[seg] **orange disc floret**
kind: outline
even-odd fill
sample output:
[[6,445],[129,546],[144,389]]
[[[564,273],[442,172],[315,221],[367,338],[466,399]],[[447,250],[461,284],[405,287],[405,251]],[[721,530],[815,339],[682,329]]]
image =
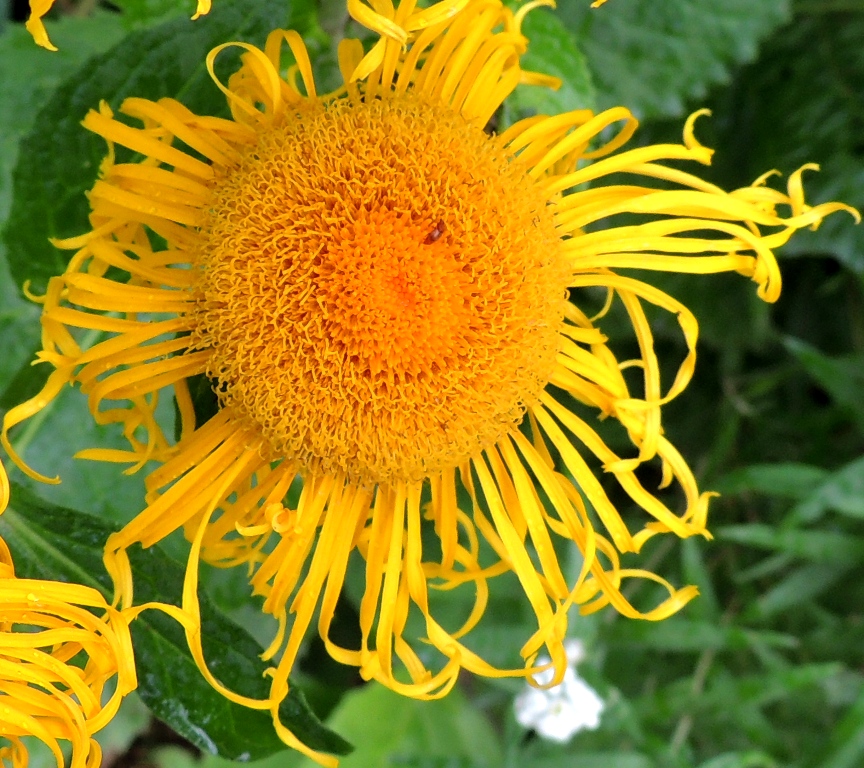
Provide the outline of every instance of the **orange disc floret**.
[[546,196],[504,145],[452,111],[409,94],[357,103],[341,100],[300,109],[261,133],[237,165],[215,179],[213,197],[194,260],[200,269],[193,347],[210,350],[207,373],[219,383],[220,400],[267,438],[273,458],[287,458],[312,471],[337,472],[368,482],[416,480],[461,463],[491,445],[518,422],[548,381],[558,349],[570,271]]

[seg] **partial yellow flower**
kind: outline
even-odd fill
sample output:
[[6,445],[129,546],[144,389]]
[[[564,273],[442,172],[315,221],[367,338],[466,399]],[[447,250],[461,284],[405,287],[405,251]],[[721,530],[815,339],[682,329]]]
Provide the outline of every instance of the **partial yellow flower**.
[[[46,29],[43,20],[54,4],[55,0],[29,0],[30,10],[30,15],[24,26],[30,33],[37,44],[51,51],[57,50],[50,40]],[[211,0],[197,0],[197,6],[196,11],[192,18],[194,20],[208,13],[211,7]]]
[[[0,732],[9,744],[0,748],[0,765],[15,768],[26,768],[28,760],[27,748],[21,737],[32,736],[47,744],[61,768],[66,764],[61,741],[71,742],[71,768],[95,768],[101,764],[101,749],[93,736],[113,718],[124,695],[133,690],[137,683],[127,619],[118,611],[110,607],[98,591],[81,585],[49,581],[16,578],[10,552],[4,540],[0,537]],[[0,463],[0,514],[9,502],[9,485],[5,470]]]
[[[68,383],[78,383],[97,422],[121,424],[131,450],[88,449],[81,456],[140,467],[153,460],[146,510],[107,542],[106,555],[121,606],[133,605],[133,577],[125,551],[136,543],[152,546],[182,526],[192,545],[184,592],[187,638],[205,676],[232,699],[271,710],[285,742],[307,751],[277,719],[292,667],[312,619],[331,656],[409,697],[444,696],[462,669],[487,676],[532,674],[544,646],[559,682],[568,666],[563,645],[571,606],[590,613],[610,604],[626,616],[656,620],[670,616],[697,593],[620,562],[656,534],[705,535],[708,497],[661,428],[661,407],[685,388],[694,368],[698,322],[682,303],[623,271],[634,269],[702,274],[735,271],[756,281],[761,298],[777,300],[781,279],[772,250],[843,205],[807,206],[797,171],[783,194],[758,181],[731,194],[663,161],[710,162],[711,152],[694,138],[695,115],[686,122],[683,142],[622,150],[638,125],[625,108],[522,120],[497,137],[483,129],[518,83],[543,81],[519,67],[527,42],[519,28],[527,6],[515,14],[496,0],[448,0],[419,11],[415,1],[352,3],[351,14],[382,37],[367,53],[356,39],[343,41],[338,54],[345,87],[319,96],[306,48],[296,31],[275,30],[262,50],[242,42],[218,46],[206,60],[213,77],[215,57],[229,45],[244,50],[242,66],[222,88],[233,119],[196,115],[175,100],[126,99],[119,120],[104,103],[83,125],[107,140],[110,151],[90,196],[92,232],[56,245],[76,251],[65,274],[51,280],[44,298],[42,360],[55,367],[43,392],[5,415],[2,440],[11,452],[7,431],[45,406]],[[247,565],[252,587],[281,626],[265,657],[275,659],[270,702],[250,702],[223,689],[207,669],[201,650],[196,591],[199,558],[220,566]],[[473,651],[469,635],[485,613],[489,578],[514,571],[538,620],[516,669],[497,669]],[[360,647],[342,648],[329,635],[351,554],[365,562]],[[674,314],[689,349],[670,386],[663,388],[646,304]],[[619,361],[601,329],[604,312],[592,319],[580,305],[596,291],[623,308],[632,326],[639,356]],[[441,623],[430,605],[429,590],[471,590],[474,607],[456,624]],[[653,580],[668,594],[647,611],[632,606],[621,590],[625,579]],[[635,471],[653,461],[679,497],[674,509],[642,485]],[[176,397],[182,434],[176,445],[156,419],[157,400],[166,389]],[[208,376],[219,404],[215,415],[198,424],[189,385]],[[618,423],[633,447],[624,455],[609,450],[589,421],[595,415]],[[583,565],[575,581],[566,579],[555,548],[564,541],[578,547]],[[628,524],[596,475],[600,467],[628,504]],[[79,346],[79,329],[100,330],[105,338],[87,349]],[[426,636],[420,646],[407,628],[410,616],[421,617]],[[142,160],[117,164],[114,145],[129,148]],[[284,44],[295,62],[283,78]]]

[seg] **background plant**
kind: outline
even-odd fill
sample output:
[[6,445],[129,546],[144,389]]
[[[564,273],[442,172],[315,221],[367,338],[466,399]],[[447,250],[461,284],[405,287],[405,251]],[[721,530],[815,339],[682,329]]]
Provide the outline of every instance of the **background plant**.
[[[311,641],[297,681],[319,716],[357,747],[344,766],[612,768],[838,768],[864,765],[864,568],[864,231],[837,215],[783,251],[784,292],[778,305],[765,306],[739,278],[662,277],[662,287],[692,308],[700,321],[701,341],[696,377],[686,393],[667,409],[666,430],[694,467],[703,486],[723,492],[711,510],[714,541],[663,542],[645,552],[652,565],[675,583],[697,583],[703,595],[677,616],[658,624],[632,623],[609,612],[572,622],[589,651],[580,671],[608,702],[600,727],[557,746],[524,732],[513,720],[512,701],[522,684],[467,680],[447,700],[428,704],[401,699],[337,666]],[[677,140],[687,112],[708,104],[714,116],[698,123],[699,138],[718,149],[709,177],[726,188],[742,186],[771,166],[787,174],[806,161],[819,162],[823,170],[806,178],[810,199],[864,203],[864,4],[848,0],[613,0],[594,12],[586,0],[561,0],[557,12],[535,11],[524,27],[533,44],[524,65],[564,78],[558,93],[520,87],[497,118],[500,126],[530,113],[625,104],[644,120],[636,141]],[[213,13],[191,24],[192,4],[168,0],[117,0],[67,6],[48,30],[60,53],[38,50],[18,22],[6,21],[0,38],[0,213],[5,239],[0,251],[0,410],[37,391],[44,372],[28,364],[38,344],[38,309],[23,298],[19,287],[28,278],[36,290],[63,265],[46,238],[76,235],[85,229],[87,206],[83,193],[92,183],[104,148],[77,123],[103,97],[115,108],[126,95],[179,97],[192,109],[218,114],[225,104],[201,65],[207,49],[229,38],[261,43],[273,25],[301,30],[323,81],[336,82],[335,43],[352,29],[342,0],[217,0]],[[141,476],[123,477],[114,466],[71,460],[74,449],[122,444],[117,433],[92,425],[79,395],[69,390],[17,436],[67,480],[60,486],[32,487],[18,474],[12,508],[0,520],[0,532],[12,547],[20,575],[75,580],[108,589],[100,557],[106,533],[138,512],[144,491]],[[174,625],[154,618],[134,627],[142,685],[103,736],[107,765],[179,765],[204,751],[208,768],[226,759],[266,759],[268,768],[287,768],[301,761],[280,749],[267,719],[229,705],[200,680]],[[255,635],[267,636],[238,573],[218,572],[207,578],[208,654],[242,689],[258,678]],[[144,589],[169,600],[178,586],[180,541],[139,556]],[[484,635],[491,654],[507,635],[523,636],[529,619],[505,584],[495,593]],[[339,739],[317,722],[301,697],[293,696],[287,721],[302,735],[339,748]],[[673,365],[683,354],[675,327],[657,315],[658,354]],[[346,629],[357,598],[348,589],[341,609]],[[180,736],[152,723],[151,711]]]

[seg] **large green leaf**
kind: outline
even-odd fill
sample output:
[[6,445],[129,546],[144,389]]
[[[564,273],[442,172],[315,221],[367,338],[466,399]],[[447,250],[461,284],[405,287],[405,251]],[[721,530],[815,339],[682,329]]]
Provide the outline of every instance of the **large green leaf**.
[[532,760],[530,764],[531,768],[581,768],[633,768],[655,768],[655,763],[645,756],[626,752],[580,752],[577,757],[570,753],[552,757],[548,757]]
[[757,631],[739,627],[724,627],[708,621],[693,621],[679,617],[672,617],[660,623],[632,622],[623,624],[618,630],[610,645],[621,645],[627,647],[637,647],[676,652],[696,652],[708,649],[736,649],[747,648],[756,641],[769,647],[784,648],[794,648],[796,644],[794,637],[777,632]]
[[163,21],[176,16],[185,16],[188,21],[196,9],[196,0],[114,0],[116,5],[122,10],[122,20],[125,27],[131,29],[150,25],[154,22]]
[[836,564],[832,563],[815,563],[802,566],[794,570],[758,598],[755,604],[756,614],[761,618],[777,614],[803,604],[818,597],[834,587],[839,580],[848,573],[852,566],[847,563]]
[[852,565],[864,563],[864,539],[838,532],[815,530],[784,530],[765,525],[752,524],[720,527],[716,532],[719,539],[741,543],[760,548],[783,552],[812,562],[839,565],[848,564]]
[[122,34],[120,16],[112,13],[98,13],[90,17],[68,17],[61,20],[46,22],[49,35],[60,51],[52,52],[35,45],[31,36],[22,25],[7,25],[0,36],[0,72],[11,74],[0,79],[0,167],[0,222],[6,217],[11,193],[11,176],[17,154],[18,141],[31,127],[37,114],[52,91],[87,59],[115,44]]
[[[204,67],[207,52],[219,43],[237,40],[262,44],[269,31],[278,26],[294,26],[296,21],[308,21],[310,0],[295,0],[290,5],[280,0],[220,0],[211,13],[193,23],[183,18],[131,34],[113,49],[87,63],[60,86],[48,104],[40,111],[29,134],[22,141],[18,163],[15,169],[12,207],[5,232],[12,275],[17,284],[31,278],[36,289],[42,291],[49,277],[62,271],[69,255],[49,245],[48,237],[69,237],[87,231],[89,205],[84,193],[93,185],[106,143],[78,125],[88,111],[104,100],[115,110],[127,96],[155,99],[174,96],[196,113],[226,115],[225,99],[213,83]],[[229,50],[218,62],[221,74],[238,53]]]
[[768,755],[760,751],[749,751],[747,752],[741,752],[727,753],[710,759],[704,763],[700,764],[698,768],[776,768],[777,762]]
[[522,67],[526,70],[559,77],[562,85],[556,90],[541,86],[521,84],[505,102],[504,123],[509,125],[519,119],[538,114],[553,115],[576,109],[596,108],[596,96],[590,72],[574,35],[554,12],[539,10],[528,14],[522,26],[522,31],[529,41],[528,51],[521,60]]
[[[800,690],[820,684],[838,672],[839,665],[827,663],[806,663],[785,669],[772,670],[764,674],[744,675],[733,677],[724,675],[713,682],[695,704],[700,708],[727,707],[729,701],[735,701],[743,707],[757,706],[762,707],[800,695]],[[681,691],[677,694],[685,699],[692,696],[691,692]]]
[[786,497],[798,500],[804,498],[816,489],[829,473],[823,469],[800,463],[784,463],[782,464],[764,464],[745,466],[728,473],[713,484],[715,490],[724,494],[735,494],[750,492],[780,497]]
[[818,382],[831,396],[839,406],[848,411],[855,421],[860,431],[864,434],[864,402],[861,397],[861,393],[864,388],[864,354],[858,353],[835,358],[825,355],[817,349],[796,338],[785,338],[786,347],[804,367],[810,376]]
[[689,102],[704,99],[710,86],[728,81],[732,66],[755,58],[760,41],[788,18],[788,0],[665,0],[659,3],[640,0],[616,0],[594,10],[586,0],[560,0],[559,11],[565,21],[577,34],[594,78],[600,107],[624,105],[642,117],[683,115]]
[[[489,723],[457,689],[444,699],[433,701],[412,701],[374,683],[347,694],[328,720],[328,724],[342,732],[355,744],[356,752],[340,762],[341,768],[366,768],[392,766],[418,767],[429,765],[455,765],[467,768],[497,768],[503,764],[496,736]],[[303,768],[313,768],[311,761],[303,760]]]
[[819,768],[859,768],[864,762],[864,691],[857,701],[845,715],[833,732],[827,747],[812,765]]
[[[275,733],[268,714],[234,704],[217,693],[201,676],[188,650],[182,627],[165,615],[152,609],[131,624],[139,682],[138,693],[154,714],[204,751],[239,760],[259,759],[286,748]],[[23,487],[13,484],[12,505],[0,519],[0,532],[11,548],[18,577],[48,579],[86,584],[109,596],[113,585],[102,563],[102,550],[113,528],[85,513],[44,503]],[[266,698],[269,685],[263,674],[266,666],[260,659],[261,646],[243,629],[220,612],[205,594],[201,594],[202,640],[209,667],[220,681],[230,689],[253,698]],[[144,551],[137,547],[130,551],[137,604],[153,600],[178,604],[185,568],[154,547]],[[350,745],[319,722],[295,686],[279,710],[283,722],[302,740],[314,748],[342,754],[350,750]]]
[[820,484],[798,504],[792,510],[788,518],[791,523],[797,522],[810,523],[820,518],[828,511],[835,511],[853,518],[864,519],[864,456],[826,475]]
[[[31,35],[20,25],[7,25],[0,36],[0,70],[4,75],[0,80],[0,221],[0,228],[7,217],[11,203],[13,170],[18,156],[18,146],[21,136],[29,131],[38,112],[56,86],[89,57],[113,45],[122,33],[118,14],[98,13],[88,18],[77,17],[47,22],[49,34],[61,50],[53,53],[35,45]],[[20,297],[17,286],[8,273],[5,250],[0,242],[0,383],[0,392],[37,348],[39,334],[38,307]]]
[[[0,395],[5,391],[23,365],[31,360],[39,346],[39,308],[20,297],[10,277],[5,258],[0,252]],[[15,402],[0,403],[0,409],[7,408]]]
[[690,618],[716,621],[720,617],[721,611],[717,596],[706,560],[706,547],[703,542],[691,537],[681,542],[682,573],[684,582],[696,586],[699,591],[699,599],[692,603],[689,612]]

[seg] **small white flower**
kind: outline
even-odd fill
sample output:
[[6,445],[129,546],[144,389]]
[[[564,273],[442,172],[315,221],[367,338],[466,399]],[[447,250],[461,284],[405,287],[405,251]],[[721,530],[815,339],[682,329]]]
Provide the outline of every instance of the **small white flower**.
[[[541,737],[558,742],[567,742],[577,731],[598,728],[604,703],[593,689],[579,677],[575,670],[576,664],[584,658],[584,646],[577,639],[566,642],[565,649],[569,663],[561,683],[552,689],[542,690],[529,686],[516,697],[514,705],[516,719],[523,727],[534,729]],[[536,682],[541,685],[550,682],[554,674],[551,668],[535,675]],[[537,659],[538,666],[549,663],[550,659],[543,657]]]
[[585,657],[585,647],[581,640],[574,638],[564,641],[564,647],[569,666],[575,668]]

